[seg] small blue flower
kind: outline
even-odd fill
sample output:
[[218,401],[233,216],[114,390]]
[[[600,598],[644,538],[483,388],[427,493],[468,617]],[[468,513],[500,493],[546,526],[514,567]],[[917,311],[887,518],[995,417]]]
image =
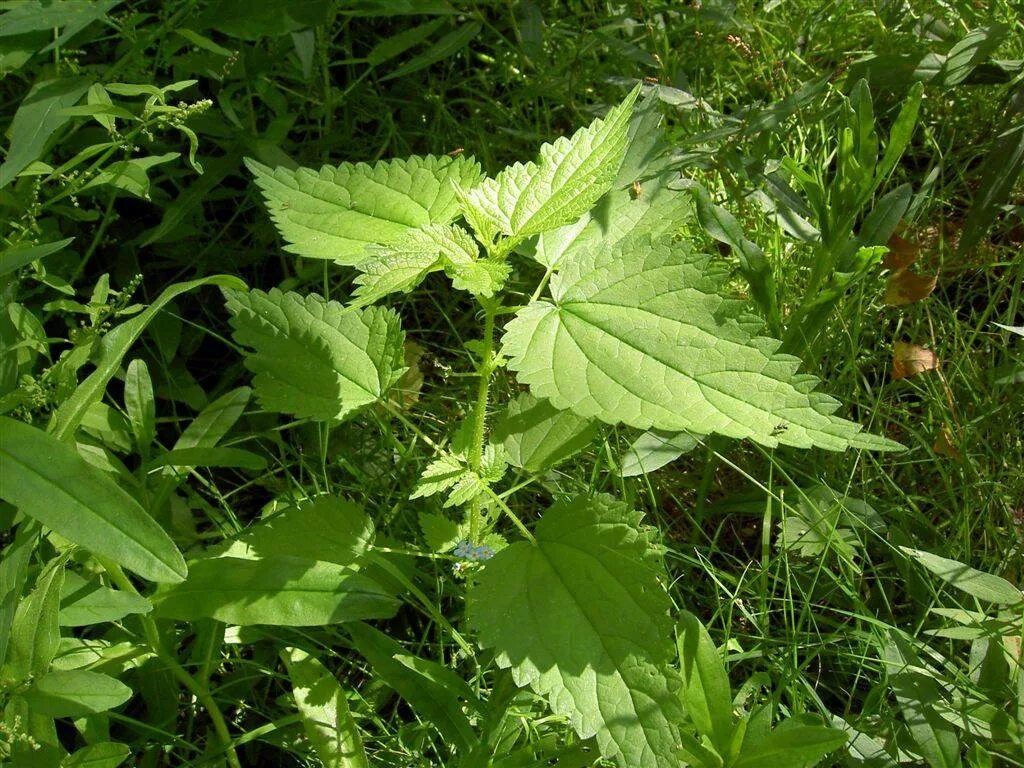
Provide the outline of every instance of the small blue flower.
[[454,550],[454,556],[475,562],[491,559],[495,553],[493,548],[486,544],[473,545],[470,541],[466,540],[459,541]]
[[495,553],[492,547],[486,544],[482,544],[472,548],[469,559],[476,561],[480,561],[487,560],[493,557]]

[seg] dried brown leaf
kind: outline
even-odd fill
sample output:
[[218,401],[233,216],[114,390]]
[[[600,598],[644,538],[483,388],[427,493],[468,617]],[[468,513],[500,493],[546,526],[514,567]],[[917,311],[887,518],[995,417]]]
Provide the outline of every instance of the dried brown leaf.
[[920,249],[918,244],[905,239],[899,235],[894,233],[888,240],[889,253],[883,258],[883,267],[890,270],[896,270],[905,269],[915,262]]
[[931,277],[921,276],[907,269],[897,269],[889,275],[884,296],[884,302],[890,306],[901,306],[922,300],[933,292],[937,283],[937,277]]
[[935,352],[907,342],[897,341],[894,346],[894,350],[892,362],[892,379],[897,380],[907,378],[938,368],[939,362]]

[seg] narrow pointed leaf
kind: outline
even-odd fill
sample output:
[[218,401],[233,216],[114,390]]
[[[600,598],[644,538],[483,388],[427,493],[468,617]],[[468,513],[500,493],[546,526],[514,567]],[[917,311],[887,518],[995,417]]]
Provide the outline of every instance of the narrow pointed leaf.
[[244,288],[244,283],[236,277],[225,275],[214,275],[209,277],[171,285],[162,292],[145,310],[114,328],[103,337],[95,361],[95,369],[60,406],[50,419],[50,432],[59,439],[66,440],[72,436],[91,406],[102,398],[108,384],[118,371],[127,352],[149,324],[164,307],[177,296],[203,286],[214,285],[231,288]]
[[946,558],[924,551],[901,546],[901,550],[948,584],[972,596],[982,600],[1009,605],[1015,605],[1024,601],[1024,593],[1008,581],[996,575],[980,571],[958,561]]
[[463,750],[469,751],[478,739],[464,711],[465,704],[479,710],[480,704],[473,692],[461,677],[443,665],[414,656],[387,635],[366,624],[356,622],[346,627],[355,648],[368,661],[376,676],[397,693],[423,718],[435,726],[445,739]]
[[576,255],[551,280],[552,299],[530,302],[506,327],[502,349],[518,379],[529,386],[533,395],[585,417],[637,427],[749,438],[768,446],[821,447],[837,451],[852,446],[883,450],[895,450],[900,446],[884,438],[861,434],[859,425],[832,415],[840,403],[814,390],[816,377],[797,373],[798,359],[776,353],[780,342],[757,335],[761,321],[743,313],[742,303],[721,296],[725,273],[678,243],[630,238],[617,246]]
[[301,649],[290,647],[284,649],[281,654],[291,681],[294,700],[302,719],[303,728],[324,768],[370,768],[359,729],[350,711],[344,692],[334,677],[318,660]]
[[168,535],[131,496],[105,474],[86,463],[75,450],[51,435],[18,421],[0,416],[0,496],[63,537],[96,554],[111,559],[147,579],[158,582],[177,582],[183,579],[187,571],[183,557]]

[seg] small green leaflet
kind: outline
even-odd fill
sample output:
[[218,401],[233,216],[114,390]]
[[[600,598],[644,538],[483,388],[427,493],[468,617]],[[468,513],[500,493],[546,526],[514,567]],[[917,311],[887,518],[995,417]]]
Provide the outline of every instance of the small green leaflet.
[[430,496],[447,491],[448,495],[444,504],[445,508],[467,504],[484,491],[488,486],[501,480],[507,467],[507,457],[504,447],[491,444],[485,447],[479,473],[475,472],[469,468],[461,454],[453,455],[444,455],[430,463],[422,474],[420,482],[410,498],[413,499]]
[[590,499],[577,497],[554,504],[536,526],[536,545],[519,540],[496,554],[479,575],[468,596],[468,616],[484,647],[495,648],[499,665],[510,668],[517,686],[529,685],[547,699],[554,713],[566,716],[582,739],[595,736],[602,754],[629,768],[678,768],[676,724],[683,715],[674,688],[678,685],[666,663],[672,655],[670,601],[663,585],[664,569],[654,530],[639,525],[640,515],[608,497]]
[[372,245],[367,248],[368,257],[356,266],[362,273],[355,281],[358,287],[355,293],[361,304],[369,304],[390,293],[411,291],[431,272],[443,269],[452,280],[454,287],[480,296],[491,297],[503,286],[511,268],[502,261],[479,258],[479,247],[470,233],[458,226],[435,224],[421,229],[410,229],[393,243],[382,246]]
[[404,373],[404,338],[397,314],[386,308],[349,309],[315,294],[304,297],[273,289],[268,293],[257,291],[225,291],[237,342],[253,349],[246,357],[246,366],[255,373],[254,386],[258,399],[267,410],[324,421],[342,418],[359,408],[381,400]]
[[483,177],[479,165],[473,158],[424,156],[378,162],[373,165],[344,163],[337,167],[325,166],[318,172],[311,169],[270,168],[249,159],[246,163],[263,193],[272,217],[287,245],[285,250],[306,257],[333,260],[339,264],[354,265],[366,258],[366,245],[394,243],[409,229],[451,223],[459,213],[456,190],[473,186]]
[[625,154],[632,108],[640,90],[637,86],[623,102],[610,110],[604,119],[598,119],[568,138],[561,137],[551,144],[541,145],[539,163],[517,163],[508,167],[492,179],[488,178],[463,194],[463,212],[482,240],[489,243],[498,232],[509,238],[506,251],[526,238],[571,223],[589,211],[610,188]]
[[784,445],[842,450],[849,446],[892,451],[901,446],[884,438],[859,433],[861,426],[833,415],[840,403],[814,389],[816,377],[797,373],[799,359],[775,353],[780,342],[757,335],[762,321],[743,312],[742,302],[720,295],[727,273],[677,242],[631,237],[617,245],[574,254],[551,279],[551,300],[534,301],[519,311],[505,329],[503,352],[520,381],[530,386],[533,396],[549,399],[554,406],[613,424],[752,439],[768,446]]

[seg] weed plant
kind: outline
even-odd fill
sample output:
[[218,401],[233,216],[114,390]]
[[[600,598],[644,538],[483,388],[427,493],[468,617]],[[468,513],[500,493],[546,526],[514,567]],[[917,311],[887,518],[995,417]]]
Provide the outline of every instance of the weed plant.
[[0,2],[0,297],[0,765],[15,768],[155,766],[579,766],[970,766],[1024,766],[1024,482],[1021,170],[1024,165],[1024,27],[1012,2],[572,2],[128,0]]

